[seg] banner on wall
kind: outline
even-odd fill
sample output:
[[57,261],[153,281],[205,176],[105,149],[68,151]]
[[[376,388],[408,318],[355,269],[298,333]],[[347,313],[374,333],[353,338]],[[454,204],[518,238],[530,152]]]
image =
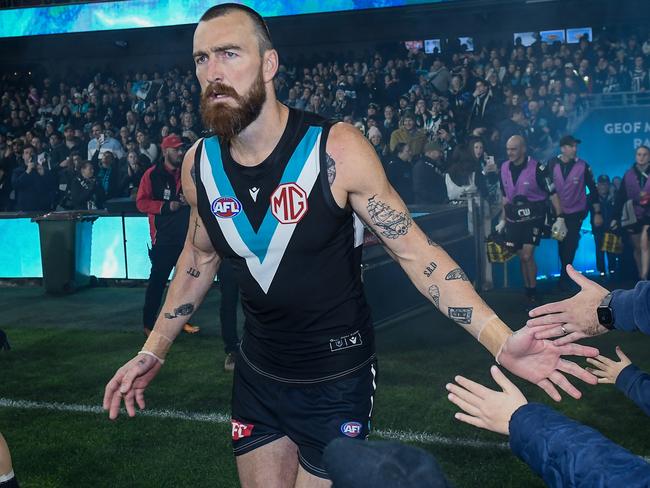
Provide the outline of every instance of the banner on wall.
[[594,110],[579,127],[575,134],[582,142],[579,148],[579,155],[591,165],[595,175],[607,174],[611,177],[622,176],[625,172],[634,162],[634,151],[641,145],[650,146],[650,106],[644,107],[608,108]]

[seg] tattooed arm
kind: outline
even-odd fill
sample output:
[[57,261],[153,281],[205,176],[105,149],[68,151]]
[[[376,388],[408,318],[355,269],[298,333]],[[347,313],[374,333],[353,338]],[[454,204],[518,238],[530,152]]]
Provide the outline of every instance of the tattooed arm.
[[186,199],[191,206],[190,223],[183,250],[176,264],[176,271],[171,283],[163,306],[153,329],[142,349],[136,356],[120,368],[106,386],[103,402],[104,409],[109,410],[109,418],[116,419],[123,399],[129,417],[135,415],[135,402],[141,409],[145,407],[144,390],[157,374],[173,341],[199,305],[213,283],[221,259],[214,249],[197,210],[196,187],[191,171],[194,161],[194,147],[185,155],[182,171],[182,185]]
[[[479,339],[480,326],[496,316],[478,295],[460,267],[443,249],[425,235],[413,221],[404,203],[389,183],[372,147],[345,124],[337,124],[332,128],[327,147],[328,161],[335,161],[335,179],[332,185],[332,192],[339,206],[344,207],[348,204],[382,242],[389,253],[400,265],[420,292],[426,297],[444,314]],[[481,341],[495,356],[511,332],[504,325],[495,341]]]
[[331,130],[326,149],[329,156],[335,163],[335,178],[331,186],[333,196],[340,207],[351,206],[354,211],[378,237],[407,274],[415,286],[444,314],[471,334],[512,372],[536,384],[557,400],[560,396],[552,382],[578,399],[580,392],[567,381],[562,372],[566,372],[593,384],[597,379],[574,363],[563,359],[561,355],[597,355],[597,349],[577,345],[557,346],[552,342],[535,339],[531,330],[525,327],[514,334],[478,295],[460,267],[442,248],[431,241],[415,224],[402,200],[389,183],[374,150],[366,139],[354,128],[346,124],[337,124]]

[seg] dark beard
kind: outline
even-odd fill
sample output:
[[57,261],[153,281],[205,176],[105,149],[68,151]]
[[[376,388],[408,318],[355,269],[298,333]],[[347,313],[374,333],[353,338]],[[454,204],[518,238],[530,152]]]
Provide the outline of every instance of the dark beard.
[[[261,69],[258,76],[249,90],[244,96],[239,95],[232,87],[218,82],[209,85],[201,96],[200,109],[203,122],[205,127],[224,140],[229,140],[238,134],[259,117],[263,106],[266,100],[266,94]],[[230,96],[237,104],[236,108],[224,103],[211,103],[211,97],[214,93]]]

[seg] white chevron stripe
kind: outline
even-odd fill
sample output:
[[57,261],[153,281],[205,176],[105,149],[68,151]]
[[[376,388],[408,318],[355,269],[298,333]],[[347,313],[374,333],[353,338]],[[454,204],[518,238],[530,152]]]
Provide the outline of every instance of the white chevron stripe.
[[[270,242],[267,254],[262,262],[249,248],[241,237],[232,219],[215,218],[220,228],[232,249],[240,256],[245,259],[250,272],[263,291],[267,293],[297,224],[278,224]],[[296,182],[309,196],[320,172],[319,155],[321,135],[319,134],[301,173]],[[201,176],[209,201],[212,202],[222,196],[219,192],[213,176],[209,159],[204,145],[201,156]]]

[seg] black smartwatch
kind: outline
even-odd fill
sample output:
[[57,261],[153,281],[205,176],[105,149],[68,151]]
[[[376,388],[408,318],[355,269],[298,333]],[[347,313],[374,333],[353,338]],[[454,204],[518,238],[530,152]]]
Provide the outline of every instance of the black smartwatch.
[[614,330],[614,317],[613,310],[610,305],[612,297],[612,293],[608,293],[603,299],[597,309],[597,316],[600,324],[609,330]]

